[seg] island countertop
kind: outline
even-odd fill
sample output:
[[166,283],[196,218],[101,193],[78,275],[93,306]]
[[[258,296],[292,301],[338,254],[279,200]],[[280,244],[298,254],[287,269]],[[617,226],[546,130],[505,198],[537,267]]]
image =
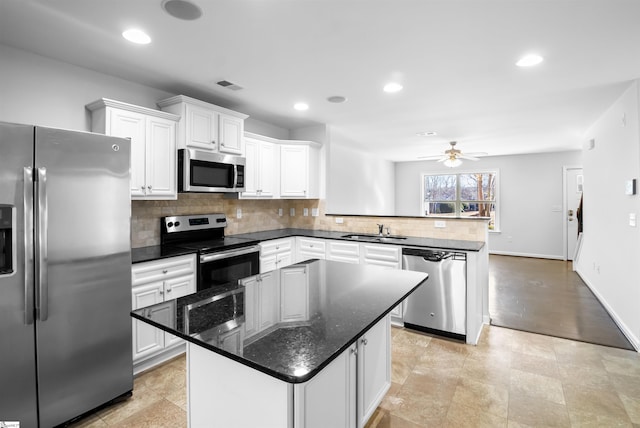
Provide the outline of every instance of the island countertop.
[[[377,266],[358,265],[322,260],[311,260],[243,279],[235,283],[229,283],[131,312],[133,317],[216,353],[289,383],[302,383],[312,378],[401,302],[419,286],[428,286],[427,273],[385,269]],[[287,317],[292,306],[298,309],[295,317]],[[284,280],[270,286],[275,274]],[[265,322],[265,311],[273,315],[271,322]],[[236,335],[234,340],[224,340],[232,334]]]

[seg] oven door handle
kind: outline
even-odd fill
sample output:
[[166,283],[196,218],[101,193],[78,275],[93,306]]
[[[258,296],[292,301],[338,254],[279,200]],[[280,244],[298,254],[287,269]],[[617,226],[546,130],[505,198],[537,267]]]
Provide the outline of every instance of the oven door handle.
[[260,247],[256,245],[257,246],[245,247],[237,250],[225,251],[217,253],[209,254],[205,254],[200,256],[200,263],[205,263],[229,258],[242,255],[258,252]]

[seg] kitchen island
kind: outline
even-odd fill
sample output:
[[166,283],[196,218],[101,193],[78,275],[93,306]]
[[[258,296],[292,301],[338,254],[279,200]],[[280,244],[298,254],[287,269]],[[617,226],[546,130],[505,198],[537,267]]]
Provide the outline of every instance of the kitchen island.
[[279,427],[363,427],[390,386],[390,329],[389,312],[419,286],[428,286],[427,274],[320,260],[312,260],[265,273],[131,312],[133,317],[187,340],[188,415],[190,426]]

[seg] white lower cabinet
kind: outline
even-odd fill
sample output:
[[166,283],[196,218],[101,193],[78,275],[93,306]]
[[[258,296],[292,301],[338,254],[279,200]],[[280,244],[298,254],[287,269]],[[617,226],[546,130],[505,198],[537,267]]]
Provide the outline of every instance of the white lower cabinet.
[[[132,309],[137,309],[157,304],[196,292],[196,283],[195,270],[196,262],[195,255],[187,255],[148,262],[132,264]],[[162,362],[184,351],[183,340],[150,325],[136,320],[132,320],[132,330],[134,374],[144,370]],[[153,318],[158,319],[162,318],[168,320],[174,317],[171,306],[167,305],[155,308]]]
[[326,259],[336,261],[356,264],[360,264],[360,244],[357,243],[335,240],[328,240],[327,247]]
[[326,259],[327,244],[326,240],[318,238],[296,237],[296,259],[298,262],[312,259]]
[[[188,343],[187,362],[187,389],[190,427],[211,426],[213,416],[218,426],[251,427],[324,428],[363,428],[390,387],[391,379],[390,321],[387,315],[365,333],[354,343],[310,380],[300,384],[290,384],[191,343]],[[251,403],[251,411],[247,411],[247,403]]]
[[280,300],[279,304],[280,310],[279,322],[288,322],[307,321],[309,318],[309,278],[307,274],[307,265],[290,266],[280,270]]
[[241,284],[245,287],[245,338],[248,339],[265,330],[274,325],[277,321],[278,307],[279,301],[276,297],[278,294],[277,289],[279,285],[275,271],[269,271],[264,273],[246,278],[241,280]]
[[294,262],[295,238],[291,237],[292,238],[286,238],[267,241],[260,243],[260,272],[266,272],[290,265]]
[[390,323],[388,315],[365,333],[351,346],[317,375],[308,382],[294,386],[294,426],[307,428],[336,427],[360,428],[364,426],[380,403],[391,386],[391,354]]

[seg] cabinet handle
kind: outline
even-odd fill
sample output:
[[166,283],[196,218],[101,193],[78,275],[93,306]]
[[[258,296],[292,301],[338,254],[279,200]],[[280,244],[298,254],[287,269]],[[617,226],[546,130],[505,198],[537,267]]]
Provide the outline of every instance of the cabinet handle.
[[153,186],[149,185],[147,187],[150,193],[151,191],[152,193],[152,187]]
[[167,274],[168,272],[168,270],[167,269],[163,269],[162,272],[163,274]]
[[353,355],[357,355],[357,348],[353,347],[355,348],[351,348],[350,351],[350,353]]
[[143,185],[141,186],[140,187],[142,192],[144,193],[145,189],[145,186]]
[[162,290],[160,290],[159,293],[160,295],[164,295],[164,291]]
[[168,287],[166,291],[169,293],[172,291],[170,287]]
[[364,337],[361,341],[362,344],[366,346],[368,344],[368,340],[365,338]]

